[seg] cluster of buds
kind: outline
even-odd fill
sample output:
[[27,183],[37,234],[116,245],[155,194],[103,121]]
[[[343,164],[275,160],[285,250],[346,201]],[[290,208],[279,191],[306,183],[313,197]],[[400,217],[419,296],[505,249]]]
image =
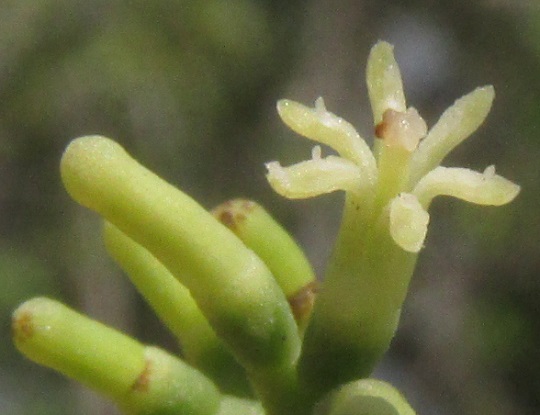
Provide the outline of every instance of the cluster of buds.
[[73,199],[103,216],[103,236],[108,252],[131,278],[135,286],[182,344],[182,359],[155,347],[146,346],[51,299],[38,298],[27,301],[13,313],[14,342],[25,355],[105,394],[127,413],[141,415],[280,415],[415,414],[394,387],[369,377],[394,336],[416,259],[425,241],[431,200],[441,194],[484,205],[501,205],[512,201],[520,187],[496,174],[493,165],[480,174],[467,169],[438,166],[445,156],[483,123],[494,97],[493,87],[478,88],[452,105],[430,131],[416,110],[406,106],[399,70],[390,45],[381,41],[371,50],[367,70],[367,81],[374,118],[375,143],[373,152],[350,124],[327,110],[321,97],[312,109],[287,99],[278,103],[278,111],[284,122],[296,132],[338,152],[324,157],[320,146],[313,147],[311,159],[285,168],[275,161],[267,164],[269,184],[286,198],[307,198],[342,189],[346,194],[342,224],[323,282],[319,288],[304,254],[288,234],[256,203],[243,200],[229,201],[210,212],[136,162],[118,143],[98,135],[73,140],[61,158],[62,181]]

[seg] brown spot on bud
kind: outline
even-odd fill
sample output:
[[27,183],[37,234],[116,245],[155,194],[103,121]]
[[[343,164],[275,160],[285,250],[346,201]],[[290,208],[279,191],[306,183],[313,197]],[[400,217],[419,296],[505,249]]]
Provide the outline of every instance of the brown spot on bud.
[[132,385],[131,388],[132,391],[141,392],[146,392],[148,391],[151,378],[152,362],[146,359],[144,369]]
[[216,216],[218,220],[226,226],[230,228],[234,228],[236,223],[234,214],[231,211],[227,210],[223,210],[219,212],[218,212]]
[[292,295],[288,297],[288,301],[296,321],[301,322],[306,321],[309,317],[311,313],[316,297],[319,287],[318,281],[312,281]]
[[15,314],[12,323],[12,327],[13,337],[16,342],[22,342],[32,337],[34,333],[33,316],[30,311],[25,311],[20,313]]
[[245,220],[250,211],[254,209],[257,205],[256,203],[245,199],[235,199],[223,203],[212,210],[213,215],[222,223],[233,231],[239,226],[239,224]]

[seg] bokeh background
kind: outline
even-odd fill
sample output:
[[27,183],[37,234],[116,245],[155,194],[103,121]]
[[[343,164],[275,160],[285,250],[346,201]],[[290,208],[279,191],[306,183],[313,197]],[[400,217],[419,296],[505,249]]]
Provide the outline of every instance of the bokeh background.
[[143,163],[209,207],[238,195],[255,199],[264,205],[297,237],[321,275],[338,224],[341,194],[293,203],[272,193],[264,178],[263,162],[278,158],[285,164],[307,158],[311,145],[281,125],[275,111],[275,101],[283,96],[309,104],[322,95],[329,109],[353,123],[371,141],[372,128],[364,78],[365,64],[370,47],[380,38],[393,43],[402,70],[408,99],[432,126],[442,111],[460,96],[483,84],[494,84],[497,95],[492,111],[484,126],[449,157],[444,164],[466,166],[481,170],[494,162],[500,174],[522,184],[522,193],[513,204],[498,208],[483,208],[444,198],[434,203],[430,230],[403,313],[402,325],[387,357],[376,371],[378,376],[396,383],[421,414],[538,414],[540,410],[540,219],[540,3],[536,0],[385,0],[3,0],[0,4],[0,408],[1,414],[117,414],[114,407],[90,392],[21,357],[10,341],[10,313],[21,301],[36,295],[50,295],[146,342],[177,350],[175,343],[106,254],[101,244],[98,218],[70,200],[60,184],[58,165],[64,146],[75,136],[98,133],[115,138]]

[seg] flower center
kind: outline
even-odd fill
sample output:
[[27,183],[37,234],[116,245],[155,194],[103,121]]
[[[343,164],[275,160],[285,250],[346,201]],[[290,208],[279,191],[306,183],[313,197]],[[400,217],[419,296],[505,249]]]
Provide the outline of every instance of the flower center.
[[382,139],[389,146],[395,147],[399,146],[410,152],[415,150],[419,142],[427,133],[427,127],[425,122],[419,114],[416,109],[411,107],[405,112],[401,112],[391,109],[387,109],[383,114],[381,123],[377,124],[375,128],[375,134],[377,138]]

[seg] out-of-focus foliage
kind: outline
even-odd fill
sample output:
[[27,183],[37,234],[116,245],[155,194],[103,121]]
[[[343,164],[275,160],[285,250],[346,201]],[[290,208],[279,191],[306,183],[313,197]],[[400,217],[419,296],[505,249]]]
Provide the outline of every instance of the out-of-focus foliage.
[[427,115],[428,124],[457,98],[480,84],[493,84],[497,93],[493,110],[481,130],[452,156],[447,164],[466,165],[479,170],[495,160],[498,171],[523,186],[521,194],[512,205],[488,211],[440,200],[435,203],[434,222],[404,309],[404,324],[380,373],[400,386],[422,414],[537,414],[540,407],[540,292],[539,265],[540,205],[540,11],[534,0],[431,1],[319,0],[286,1],[258,0],[114,0],[7,0],[0,3],[0,322],[0,406],[2,414],[99,413],[67,397],[66,382],[20,358],[9,343],[9,310],[34,294],[51,294],[102,318],[124,326],[147,342],[157,341],[158,323],[146,316],[144,307],[119,281],[100,247],[96,220],[69,202],[59,181],[58,160],[67,141],[82,134],[100,133],[117,139],[147,166],[210,207],[226,198],[245,196],[257,198],[299,235],[317,266],[327,254],[337,218],[333,205],[323,200],[293,205],[272,195],[264,181],[262,163],[285,153],[310,152],[301,142],[288,147],[290,132],[278,125],[273,103],[282,96],[306,102],[323,94],[328,108],[354,123],[369,140],[371,135],[362,66],[370,46],[379,38],[394,44],[411,104]]

